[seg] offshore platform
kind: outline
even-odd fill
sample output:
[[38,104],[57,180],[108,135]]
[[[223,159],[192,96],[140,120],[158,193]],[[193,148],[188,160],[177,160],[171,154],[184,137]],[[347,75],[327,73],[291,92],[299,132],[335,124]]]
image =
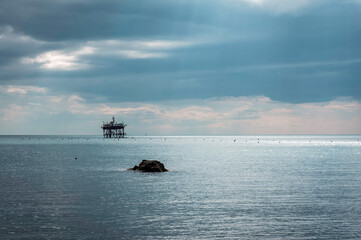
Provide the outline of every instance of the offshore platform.
[[101,128],[103,129],[103,134],[104,138],[124,138],[126,134],[124,130],[127,125],[122,122],[120,123],[115,122],[115,119],[113,115],[112,120],[112,121],[108,123],[109,122],[103,122],[103,124]]

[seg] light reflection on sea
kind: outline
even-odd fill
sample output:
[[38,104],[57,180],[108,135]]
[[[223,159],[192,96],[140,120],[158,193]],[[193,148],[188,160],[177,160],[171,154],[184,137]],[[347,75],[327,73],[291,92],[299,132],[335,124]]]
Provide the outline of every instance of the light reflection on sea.
[[[181,137],[157,136],[129,137],[125,139],[104,139],[98,136],[0,136],[0,159],[1,163],[0,178],[0,239],[20,239],[59,238],[86,239],[90,238],[109,239],[230,239],[361,239],[361,136],[258,136],[201,136]],[[164,163],[170,172],[153,174],[125,171],[143,159],[157,159]]]

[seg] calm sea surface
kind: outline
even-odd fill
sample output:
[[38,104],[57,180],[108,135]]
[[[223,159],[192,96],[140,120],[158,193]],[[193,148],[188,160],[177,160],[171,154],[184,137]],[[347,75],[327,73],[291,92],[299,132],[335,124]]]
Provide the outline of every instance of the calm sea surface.
[[[290,239],[361,239],[361,136],[271,136],[197,137],[130,137],[126,139],[104,139],[98,136],[0,136],[0,239]],[[171,171],[164,173],[142,173],[125,170],[137,164],[143,159],[158,159]]]

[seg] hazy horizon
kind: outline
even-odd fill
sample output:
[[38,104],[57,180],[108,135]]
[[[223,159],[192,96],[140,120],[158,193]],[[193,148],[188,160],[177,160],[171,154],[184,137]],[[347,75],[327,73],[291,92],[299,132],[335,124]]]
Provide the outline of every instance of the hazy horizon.
[[[145,135],[125,135],[125,138],[140,137],[153,137],[157,138],[158,137],[245,137],[250,136],[248,137],[257,136],[309,136],[361,136],[361,134],[253,134],[225,135],[149,135],[143,134]],[[74,134],[62,134],[64,135],[58,134],[10,134],[8,135],[4,134],[0,134],[0,136],[60,136],[87,137],[94,136],[103,137],[103,134],[82,134],[78,135]],[[118,139],[120,138],[113,137],[111,138],[106,138],[109,139]]]

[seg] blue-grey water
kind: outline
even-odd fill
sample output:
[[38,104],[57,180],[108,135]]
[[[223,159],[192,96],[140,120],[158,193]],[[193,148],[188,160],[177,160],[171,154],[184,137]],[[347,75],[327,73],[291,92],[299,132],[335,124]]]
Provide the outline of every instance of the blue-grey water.
[[[194,137],[131,137],[124,139],[104,139],[98,136],[0,136],[0,239],[290,239],[361,239],[361,136],[260,136]],[[125,170],[137,164],[143,159],[156,159],[164,163],[169,172],[161,173],[143,173]]]

